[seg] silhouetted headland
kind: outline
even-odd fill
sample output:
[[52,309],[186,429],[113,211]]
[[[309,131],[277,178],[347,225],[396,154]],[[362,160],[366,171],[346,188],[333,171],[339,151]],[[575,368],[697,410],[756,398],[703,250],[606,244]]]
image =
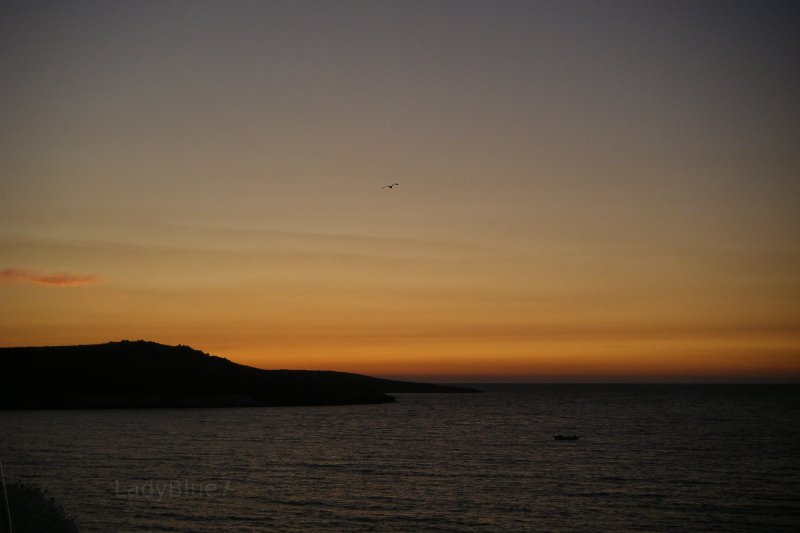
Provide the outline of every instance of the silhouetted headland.
[[184,346],[170,346],[144,341],[122,341],[95,345],[43,347],[0,348],[0,409],[47,409],[80,408],[284,406],[386,403],[396,400],[387,393],[424,392],[445,392],[450,393],[479,392],[470,388],[389,380],[344,372],[297,370],[265,370],[243,365]]

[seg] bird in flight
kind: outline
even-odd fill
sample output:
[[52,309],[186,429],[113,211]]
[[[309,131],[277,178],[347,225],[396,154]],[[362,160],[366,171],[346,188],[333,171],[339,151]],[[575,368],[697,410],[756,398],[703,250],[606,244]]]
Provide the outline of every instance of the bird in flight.
[[394,183],[389,185],[385,185],[380,189],[387,188],[392,188],[397,185],[399,185],[398,183]]

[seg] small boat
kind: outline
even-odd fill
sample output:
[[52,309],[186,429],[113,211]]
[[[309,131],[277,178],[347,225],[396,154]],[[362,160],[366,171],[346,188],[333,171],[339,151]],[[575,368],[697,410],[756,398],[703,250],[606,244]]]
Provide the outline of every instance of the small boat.
[[579,436],[575,434],[571,435],[560,435],[560,434],[554,436],[554,440],[559,441],[574,441],[579,439]]

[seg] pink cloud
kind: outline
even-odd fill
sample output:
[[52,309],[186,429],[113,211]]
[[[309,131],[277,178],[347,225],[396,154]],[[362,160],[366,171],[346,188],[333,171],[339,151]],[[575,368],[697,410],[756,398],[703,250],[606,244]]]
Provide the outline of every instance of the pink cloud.
[[44,274],[33,270],[12,268],[0,271],[0,282],[18,282],[57,287],[70,287],[93,284],[100,281],[99,277],[93,274],[85,275],[76,275],[64,273],[48,274]]

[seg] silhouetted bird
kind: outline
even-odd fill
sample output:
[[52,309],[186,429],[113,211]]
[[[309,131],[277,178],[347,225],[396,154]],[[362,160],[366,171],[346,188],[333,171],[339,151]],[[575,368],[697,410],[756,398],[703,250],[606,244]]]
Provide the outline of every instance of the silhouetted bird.
[[392,188],[397,185],[399,185],[398,183],[394,183],[392,184],[383,186],[381,189],[386,188]]

